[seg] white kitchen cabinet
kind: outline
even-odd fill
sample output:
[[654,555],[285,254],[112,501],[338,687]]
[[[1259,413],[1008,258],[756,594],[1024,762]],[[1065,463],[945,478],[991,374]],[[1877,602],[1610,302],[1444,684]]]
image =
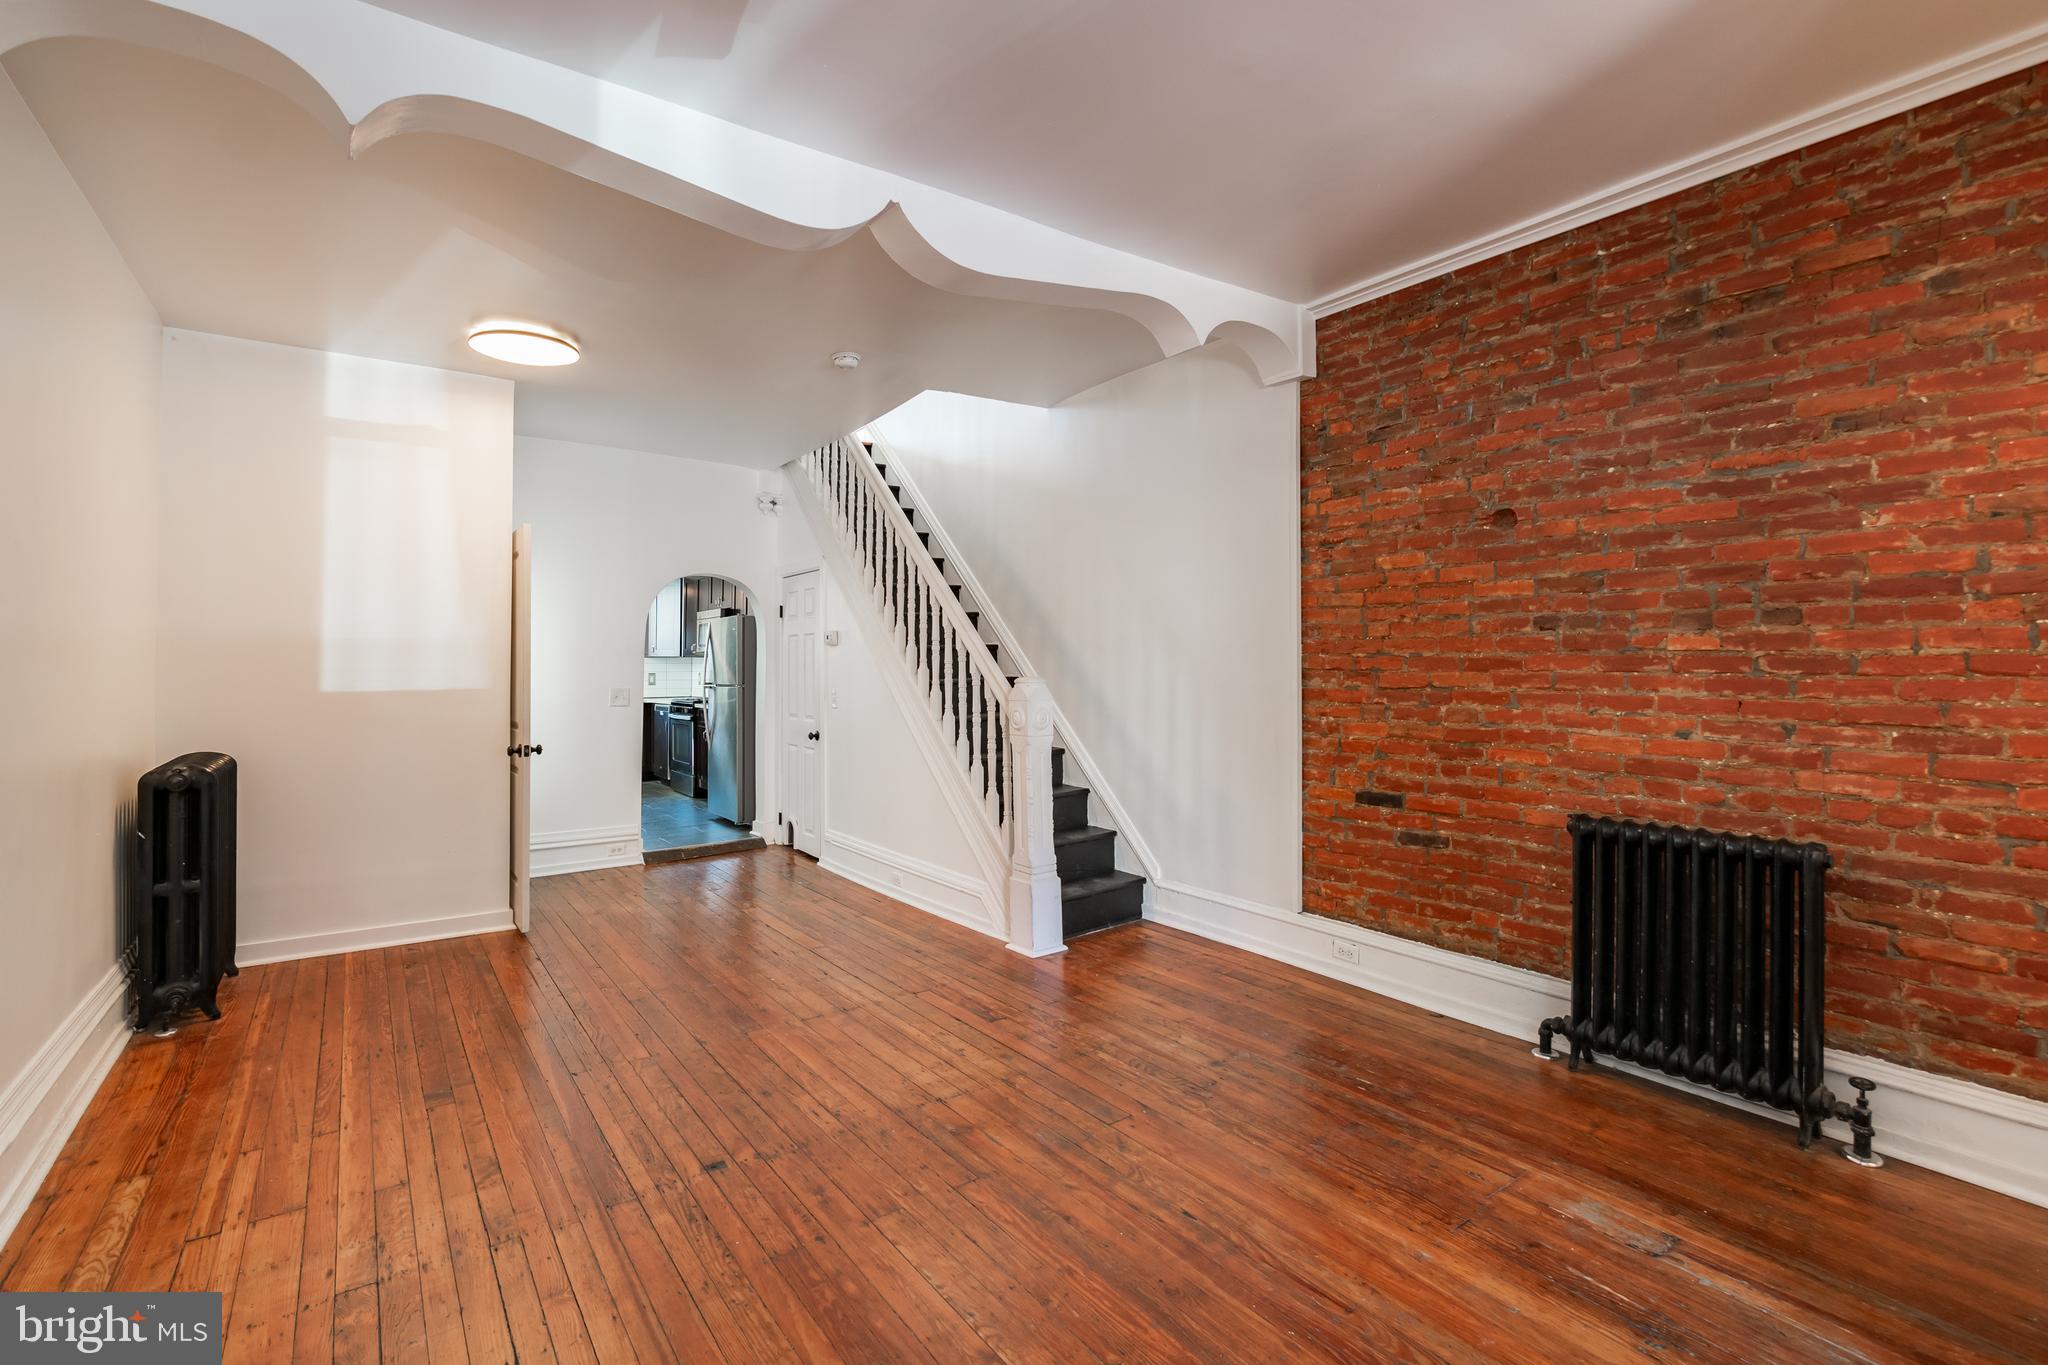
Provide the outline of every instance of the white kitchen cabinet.
[[673,658],[682,656],[686,639],[684,616],[684,581],[679,578],[664,585],[649,608],[646,635],[646,658]]

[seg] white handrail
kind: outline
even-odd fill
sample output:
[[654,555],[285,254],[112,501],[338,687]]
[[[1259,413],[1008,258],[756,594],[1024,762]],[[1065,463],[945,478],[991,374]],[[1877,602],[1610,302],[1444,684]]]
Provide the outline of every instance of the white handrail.
[[832,516],[897,645],[917,679],[936,724],[953,727],[952,749],[968,778],[979,785],[981,810],[1007,846],[1017,810],[1017,760],[1009,720],[1013,702],[1011,686],[906,516],[862,447],[850,438],[842,438],[807,454],[801,463],[823,505]]
[[[918,485],[907,463],[878,428],[869,428],[873,455],[888,468],[927,522],[925,530],[932,538],[930,553],[945,560],[958,575],[968,595],[974,599],[982,618],[1021,676],[1042,677],[996,605],[994,597],[983,588],[972,567],[932,511],[932,503]],[[1155,885],[1165,880],[1155,855],[1054,696],[1048,693],[1044,703],[1051,708],[1057,742],[1065,749],[1069,773],[1079,773],[1140,868]]]
[[[851,438],[843,438],[838,443],[883,510],[894,539],[908,550],[919,534],[879,473],[865,450]],[[978,632],[930,555],[919,542],[909,560],[933,591],[941,609],[965,639],[981,640]],[[975,667],[985,674],[990,686],[1007,701],[1010,683],[985,648],[977,653]]]

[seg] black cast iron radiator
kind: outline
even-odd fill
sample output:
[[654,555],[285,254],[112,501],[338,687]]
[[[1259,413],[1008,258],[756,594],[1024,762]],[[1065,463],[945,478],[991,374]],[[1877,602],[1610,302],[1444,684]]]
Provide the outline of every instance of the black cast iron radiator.
[[1572,1015],[1542,1024],[1537,1054],[1549,1058],[1554,1034],[1568,1040],[1572,1068],[1602,1054],[1795,1114],[1802,1148],[1818,1136],[1824,1118],[1850,1121],[1857,1155],[1873,1163],[1867,1080],[1851,1078],[1860,1095],[1854,1107],[1836,1101],[1824,1078],[1825,874],[1831,860],[1824,846],[1575,814],[1567,823],[1573,849]]
[[136,1002],[136,1028],[166,1031],[177,1016],[193,1006],[218,1019],[217,990],[222,974],[235,975],[236,762],[225,754],[205,752],[184,755],[144,775],[139,781],[129,940],[126,954]]

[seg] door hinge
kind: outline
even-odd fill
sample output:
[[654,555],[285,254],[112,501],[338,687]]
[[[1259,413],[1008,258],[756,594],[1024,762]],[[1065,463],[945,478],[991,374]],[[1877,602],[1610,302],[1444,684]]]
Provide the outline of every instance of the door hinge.
[[785,612],[785,606],[779,603],[778,608],[778,618],[784,617]]

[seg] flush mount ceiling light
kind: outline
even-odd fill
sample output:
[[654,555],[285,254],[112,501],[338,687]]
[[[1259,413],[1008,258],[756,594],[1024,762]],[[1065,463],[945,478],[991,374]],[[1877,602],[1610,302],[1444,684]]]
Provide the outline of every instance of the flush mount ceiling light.
[[845,370],[854,370],[861,364],[861,355],[850,351],[841,351],[832,355],[831,362],[835,367]]
[[573,339],[551,329],[528,323],[492,322],[473,328],[468,335],[468,345],[477,352],[491,358],[517,365],[551,367],[573,364],[581,357],[579,347]]

